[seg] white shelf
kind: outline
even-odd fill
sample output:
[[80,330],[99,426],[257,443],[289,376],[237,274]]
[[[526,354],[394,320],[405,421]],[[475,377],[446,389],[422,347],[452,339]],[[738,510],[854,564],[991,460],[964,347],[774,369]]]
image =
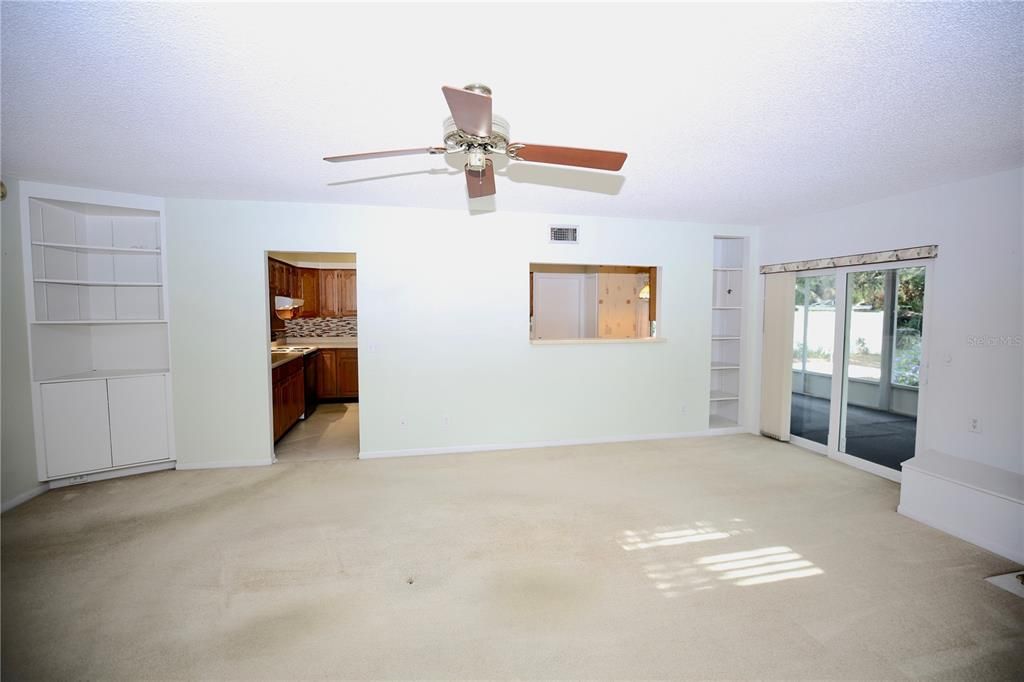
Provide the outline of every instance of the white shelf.
[[714,271],[731,272],[733,271],[740,272],[744,269],[741,267],[714,267],[713,269]]
[[713,336],[711,341],[723,341],[740,340],[741,336]]
[[733,428],[738,426],[738,423],[734,420],[715,414],[711,414],[709,417],[709,428],[713,429],[720,428]]
[[724,370],[736,370],[740,369],[740,365],[738,363],[718,362],[711,362],[711,371]]
[[128,325],[151,324],[167,324],[167,320],[145,319],[106,319],[102,320],[52,320],[34,321],[30,324],[39,325]]
[[105,281],[70,280],[60,279],[40,278],[32,280],[37,283],[82,286],[124,287],[159,287],[163,286],[162,282],[127,282]]
[[716,402],[719,401],[727,401],[738,400],[739,396],[735,394],[728,393],[723,391],[712,390],[710,393],[710,401]]
[[39,380],[38,383],[51,383],[94,380],[160,375],[169,374],[169,369],[164,368],[162,369],[143,369],[121,370],[94,370],[60,376]]
[[33,241],[31,245],[36,246],[61,249],[107,253],[125,253],[146,254],[153,255],[162,253],[159,249],[152,249],[123,247],[103,246],[85,245],[53,242]]
[[742,310],[742,306],[713,306],[712,309],[715,310]]

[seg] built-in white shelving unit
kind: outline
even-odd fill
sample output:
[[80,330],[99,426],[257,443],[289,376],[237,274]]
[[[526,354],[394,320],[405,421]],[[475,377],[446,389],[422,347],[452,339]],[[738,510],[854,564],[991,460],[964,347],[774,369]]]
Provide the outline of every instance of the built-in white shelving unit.
[[715,237],[713,255],[712,322],[709,411],[709,428],[730,428],[739,426],[740,410],[741,349],[743,328],[743,294],[745,239],[741,237]]
[[21,183],[21,215],[27,310],[39,479],[57,485],[173,466],[174,456],[171,414],[171,393],[162,199],[33,183]]

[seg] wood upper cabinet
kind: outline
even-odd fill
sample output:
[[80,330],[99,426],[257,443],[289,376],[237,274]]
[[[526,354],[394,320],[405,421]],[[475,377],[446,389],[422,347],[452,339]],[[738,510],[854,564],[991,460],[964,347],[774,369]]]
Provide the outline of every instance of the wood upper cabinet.
[[356,275],[356,270],[341,270],[341,315],[345,317],[357,315]]
[[297,316],[301,318],[314,318],[320,316],[320,275],[318,269],[308,268],[296,268],[298,279],[298,290],[297,297],[303,300],[303,305],[297,310]]
[[321,317],[342,317],[342,281],[341,270],[323,269],[319,271],[319,285],[320,289],[319,310]]

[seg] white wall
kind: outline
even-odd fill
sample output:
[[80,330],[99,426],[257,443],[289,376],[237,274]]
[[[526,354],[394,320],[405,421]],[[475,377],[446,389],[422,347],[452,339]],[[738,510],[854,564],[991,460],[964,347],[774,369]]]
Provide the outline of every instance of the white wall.
[[[323,205],[168,199],[166,204],[172,328],[171,346],[178,459],[182,466],[267,462],[272,455],[268,366],[265,250],[356,252],[359,264],[359,319],[361,450],[366,454],[568,440],[592,440],[707,430],[712,234],[754,234],[755,230],[683,223],[504,213],[471,216],[464,212]],[[663,266],[660,334],[666,342],[541,346],[529,343],[528,267],[531,262],[629,264],[642,263]],[[547,226],[550,222],[582,224],[580,245],[549,244]]]
[[19,206],[19,182],[7,177],[8,196],[0,205],[2,229],[2,293],[0,316],[3,337],[0,343],[2,389],[2,443],[0,447],[0,497],[4,509],[39,491],[34,444],[32,406],[22,260]]
[[[928,301],[925,341],[930,362],[921,414],[921,437],[926,447],[1010,471],[1024,473],[1024,438],[1021,421],[1024,408],[1024,351],[1019,340],[1024,331],[1022,228],[1022,168],[897,196],[765,227],[761,240],[761,264],[851,254],[938,243],[940,252],[926,286]],[[981,417],[982,434],[968,433],[968,417]],[[996,339],[993,345],[972,345],[971,337]]]

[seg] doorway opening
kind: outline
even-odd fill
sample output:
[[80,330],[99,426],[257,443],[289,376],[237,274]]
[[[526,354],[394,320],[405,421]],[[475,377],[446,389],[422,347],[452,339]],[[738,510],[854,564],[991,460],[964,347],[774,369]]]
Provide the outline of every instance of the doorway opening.
[[275,460],[285,462],[358,459],[359,447],[358,313],[356,253],[345,252],[299,252],[267,251],[266,256],[270,314],[269,345],[273,414],[273,439]]

